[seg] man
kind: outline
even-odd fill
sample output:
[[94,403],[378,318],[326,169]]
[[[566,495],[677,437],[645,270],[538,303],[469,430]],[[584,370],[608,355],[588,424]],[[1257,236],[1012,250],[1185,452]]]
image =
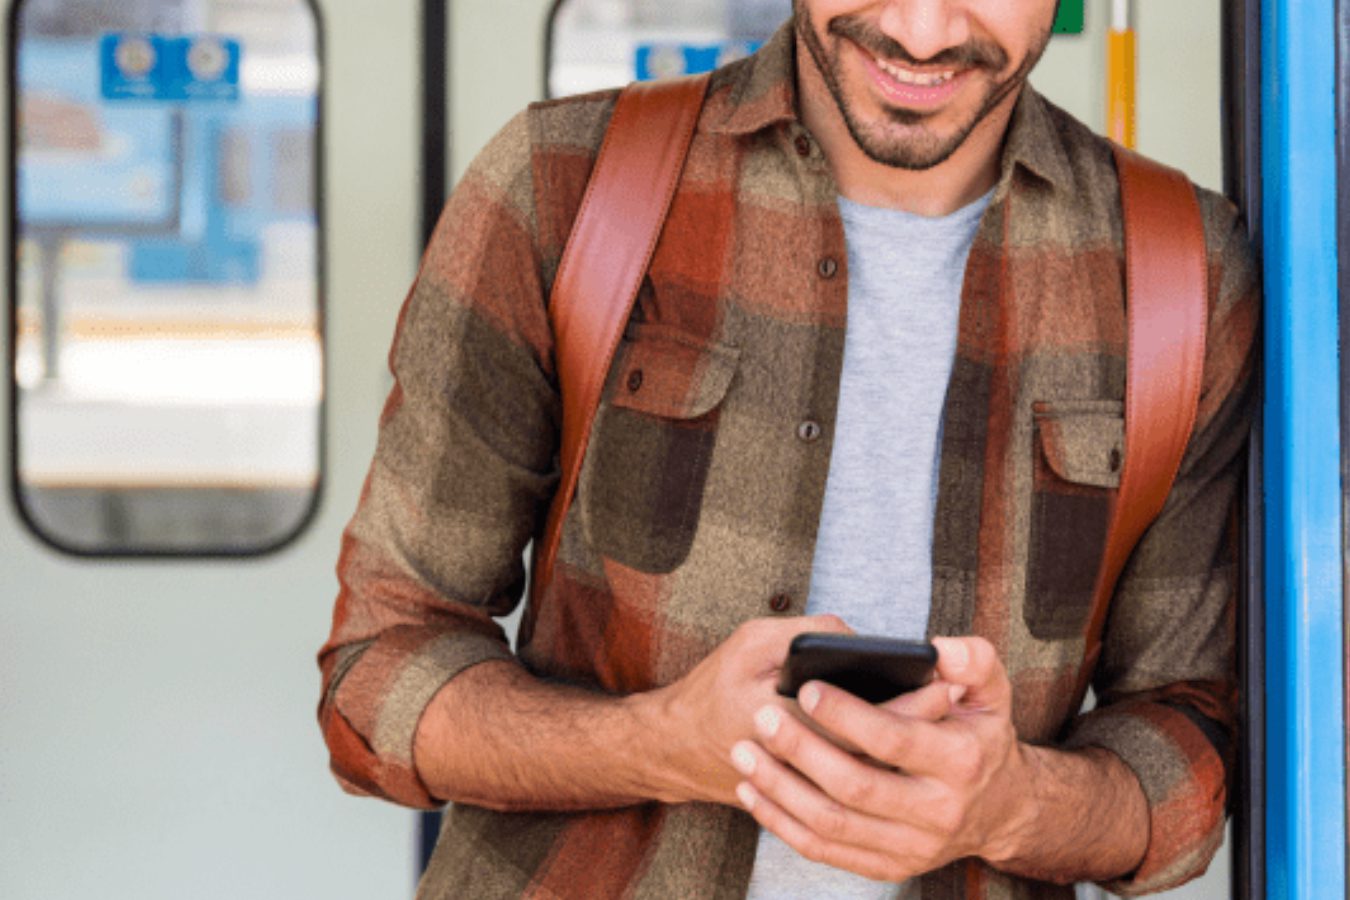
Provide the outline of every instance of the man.
[[[559,407],[546,298],[614,102],[612,92],[540,104],[514,120],[480,156],[451,200],[401,318],[390,361],[398,381],[381,421],[381,441],[360,506],[344,540],[333,637],[320,655],[326,687],[319,715],[343,786],[422,808],[455,802],[420,892],[423,897],[1071,897],[1071,881],[1102,880],[1121,893],[1159,890],[1199,874],[1220,841],[1234,733],[1232,509],[1248,415],[1257,298],[1246,242],[1229,204],[1202,193],[1210,267],[1209,336],[1199,417],[1173,492],[1118,585],[1095,682],[1099,709],[1084,717],[1069,708],[1112,490],[1119,483],[1124,385],[1124,297],[1118,189],[1108,147],[1025,85],[1049,35],[1055,0],[797,0],[794,18],[758,55],[715,74],[675,203],[612,369],[554,571],[511,653],[492,617],[508,613],[522,593],[521,551],[538,528],[555,482]],[[775,696],[775,677],[793,635],[847,629],[935,639],[939,677],[924,689],[875,708],[826,685],[807,685],[795,703]]]

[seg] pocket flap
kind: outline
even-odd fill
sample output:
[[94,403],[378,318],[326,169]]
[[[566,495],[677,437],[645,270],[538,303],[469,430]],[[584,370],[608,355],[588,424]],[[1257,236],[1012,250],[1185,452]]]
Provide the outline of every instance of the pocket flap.
[[620,355],[616,382],[609,397],[611,405],[665,418],[692,419],[705,415],[722,402],[734,376],[739,358],[739,348],[699,340],[686,332],[667,326],[650,323],[640,323],[629,327]]
[[1123,403],[1111,399],[1036,403],[1034,407],[1035,422],[1045,460],[1053,472],[1065,481],[1105,488],[1118,488],[1120,480],[1124,448]]

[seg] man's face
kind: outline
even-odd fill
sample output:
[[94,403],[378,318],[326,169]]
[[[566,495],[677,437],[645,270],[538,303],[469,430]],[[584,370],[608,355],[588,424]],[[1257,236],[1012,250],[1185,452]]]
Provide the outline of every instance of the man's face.
[[794,0],[798,35],[820,73],[857,145],[872,160],[892,167],[915,170],[928,169],[946,160],[989,113],[1016,94],[1047,45],[1057,0]]

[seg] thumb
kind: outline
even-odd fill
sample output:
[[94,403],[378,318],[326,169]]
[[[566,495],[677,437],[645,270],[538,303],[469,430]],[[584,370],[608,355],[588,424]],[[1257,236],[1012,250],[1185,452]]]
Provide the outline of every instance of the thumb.
[[854,634],[853,629],[841,618],[832,614],[825,614],[821,615],[809,616],[797,618],[793,624],[798,628],[800,633],[819,632],[842,634]]
[[1011,690],[1005,669],[991,643],[981,637],[942,637],[932,641],[939,654],[937,669],[939,678],[964,691],[960,696],[960,705],[967,708],[1001,711],[1009,711],[1011,704]]

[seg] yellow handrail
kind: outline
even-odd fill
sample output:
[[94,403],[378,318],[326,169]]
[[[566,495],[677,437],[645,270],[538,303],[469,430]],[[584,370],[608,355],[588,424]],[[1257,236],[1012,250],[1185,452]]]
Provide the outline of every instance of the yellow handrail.
[[1136,148],[1136,35],[1129,22],[1129,0],[1113,0],[1112,24],[1107,37],[1107,133],[1110,138],[1131,149]]

